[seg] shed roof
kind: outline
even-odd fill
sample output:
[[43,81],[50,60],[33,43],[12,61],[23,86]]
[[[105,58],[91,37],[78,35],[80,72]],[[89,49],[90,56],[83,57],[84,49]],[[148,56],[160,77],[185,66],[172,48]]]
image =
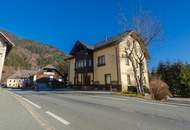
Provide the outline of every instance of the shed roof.
[[56,69],[56,67],[52,65],[48,65],[43,68],[44,69]]
[[28,70],[20,70],[14,73],[14,74],[7,78],[8,79],[17,79],[24,78],[28,78],[36,73],[38,71]]

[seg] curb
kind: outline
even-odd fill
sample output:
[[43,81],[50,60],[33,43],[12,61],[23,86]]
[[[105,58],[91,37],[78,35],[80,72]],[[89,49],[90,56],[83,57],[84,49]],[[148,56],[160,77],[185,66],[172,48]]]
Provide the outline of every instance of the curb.
[[53,91],[57,94],[74,94],[87,95],[112,95],[116,93],[114,92],[97,92],[83,91],[63,91],[61,92],[57,91]]

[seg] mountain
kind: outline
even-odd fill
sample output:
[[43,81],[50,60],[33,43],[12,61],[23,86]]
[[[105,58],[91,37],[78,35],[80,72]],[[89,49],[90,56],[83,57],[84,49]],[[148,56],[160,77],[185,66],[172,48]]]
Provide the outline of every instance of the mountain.
[[39,69],[46,66],[50,64],[53,65],[59,70],[63,73],[66,71],[67,71],[67,64],[64,60],[65,57],[66,59],[66,54],[52,46],[45,43],[42,43],[31,40],[18,37],[15,35],[11,33],[7,32],[3,30],[0,30],[1,31],[5,33],[11,40],[15,45],[15,47],[14,47],[6,58],[5,63],[3,74],[3,78],[5,81],[5,79],[16,71],[19,70],[34,70]]

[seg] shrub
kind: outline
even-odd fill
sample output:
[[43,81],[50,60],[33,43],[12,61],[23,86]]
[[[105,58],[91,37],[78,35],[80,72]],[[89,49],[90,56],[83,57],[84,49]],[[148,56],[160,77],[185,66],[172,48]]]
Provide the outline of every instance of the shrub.
[[167,84],[161,80],[157,79],[152,79],[150,83],[150,91],[152,99],[157,100],[167,100],[168,96],[171,97],[172,97],[172,95],[170,91],[169,92],[169,88]]

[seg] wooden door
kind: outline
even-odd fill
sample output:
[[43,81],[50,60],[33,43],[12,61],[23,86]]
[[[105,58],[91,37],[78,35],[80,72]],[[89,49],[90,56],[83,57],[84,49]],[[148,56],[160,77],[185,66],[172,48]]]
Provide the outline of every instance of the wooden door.
[[105,84],[111,84],[111,74],[105,74]]

